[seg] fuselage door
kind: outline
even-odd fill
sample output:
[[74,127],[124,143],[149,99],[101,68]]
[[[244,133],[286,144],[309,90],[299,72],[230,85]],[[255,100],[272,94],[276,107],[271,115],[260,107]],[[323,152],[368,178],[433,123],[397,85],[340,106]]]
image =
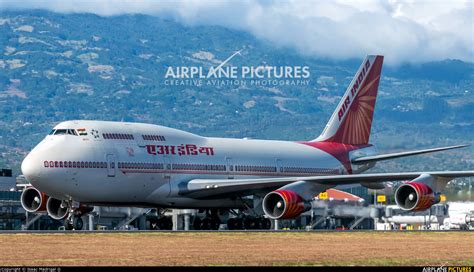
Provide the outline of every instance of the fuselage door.
[[228,179],[232,179],[234,178],[233,174],[234,170],[234,165],[232,163],[232,158],[228,157],[226,157],[226,163]]
[[171,159],[170,157],[165,155],[164,157],[163,155],[163,169],[164,167],[163,176],[164,182],[166,183],[169,189],[169,193],[168,196],[171,192],[171,184],[172,168],[172,164]]
[[115,154],[107,154],[107,171],[108,177],[115,177],[115,173],[117,165],[116,164],[116,159]]
[[146,146],[145,141],[143,137],[143,134],[136,129],[132,129],[133,136],[135,141],[139,147],[144,147]]
[[280,159],[276,159],[276,172],[282,174],[284,171],[282,163],[282,160]]

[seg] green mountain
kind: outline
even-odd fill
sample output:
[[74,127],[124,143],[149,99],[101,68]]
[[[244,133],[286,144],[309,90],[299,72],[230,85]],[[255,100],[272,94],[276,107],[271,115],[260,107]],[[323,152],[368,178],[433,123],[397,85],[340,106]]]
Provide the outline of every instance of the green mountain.
[[[13,167],[17,173],[22,158],[58,122],[71,119],[92,119],[156,123],[205,135],[291,140],[314,139],[323,128],[356,70],[361,60],[336,61],[307,56],[290,48],[278,47],[268,42],[259,40],[247,33],[216,26],[189,26],[156,17],[141,15],[102,17],[90,14],[59,14],[42,11],[2,11],[0,17],[0,167]],[[377,105],[372,140],[382,152],[414,148],[474,142],[474,87],[474,64],[453,60],[438,62],[384,68]],[[228,62],[235,66],[308,66],[310,73],[308,84],[301,86],[221,85],[170,85],[165,76],[168,67],[195,66],[205,69],[218,65],[238,50],[242,51]],[[463,150],[425,156],[424,160],[410,158],[382,164],[377,171],[474,168],[473,147]]]

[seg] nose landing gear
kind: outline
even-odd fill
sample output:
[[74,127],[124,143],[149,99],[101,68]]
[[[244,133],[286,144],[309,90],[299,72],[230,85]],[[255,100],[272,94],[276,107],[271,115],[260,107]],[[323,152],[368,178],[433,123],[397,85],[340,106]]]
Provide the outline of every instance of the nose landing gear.
[[72,222],[71,220],[65,220],[67,221],[66,224],[67,225],[66,229],[69,230],[82,230],[84,225],[82,218],[78,216],[73,216],[72,218]]
[[68,215],[66,219],[65,220],[64,225],[66,230],[82,230],[84,226],[83,218],[82,220],[81,216],[93,211],[93,207],[91,207],[83,205],[79,205],[78,207],[74,207],[74,206],[71,200],[66,202],[69,208],[70,207],[68,210]]

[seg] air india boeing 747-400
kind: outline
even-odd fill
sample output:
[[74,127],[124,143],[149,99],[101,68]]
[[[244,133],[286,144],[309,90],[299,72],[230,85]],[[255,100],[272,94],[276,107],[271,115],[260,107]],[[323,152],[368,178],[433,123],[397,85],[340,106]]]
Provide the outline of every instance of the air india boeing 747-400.
[[21,199],[23,207],[30,212],[46,212],[54,219],[66,221],[71,226],[94,205],[203,209],[237,209],[250,208],[270,219],[289,219],[297,217],[311,208],[311,202],[317,194],[333,187],[360,184],[369,188],[381,189],[386,181],[406,181],[395,191],[395,200],[402,209],[412,211],[426,210],[439,201],[439,196],[449,181],[458,177],[474,176],[474,171],[437,171],[363,174],[379,161],[462,147],[462,145],[379,155],[369,140],[383,60],[383,56],[370,55],[366,57],[320,136],[313,140],[305,141],[285,141],[205,137],[167,127],[152,124],[82,120],[61,122],[29,153],[22,163],[21,170],[32,186],[23,191]]

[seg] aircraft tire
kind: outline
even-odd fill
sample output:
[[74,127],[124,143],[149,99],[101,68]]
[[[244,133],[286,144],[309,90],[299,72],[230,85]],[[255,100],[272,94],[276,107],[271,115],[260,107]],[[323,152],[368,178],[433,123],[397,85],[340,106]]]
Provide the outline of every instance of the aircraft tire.
[[230,230],[235,230],[237,229],[238,219],[234,218],[229,218],[227,222],[227,228]]
[[212,230],[212,220],[209,218],[207,217],[203,219],[201,223],[201,230]]
[[196,230],[201,230],[201,219],[199,217],[195,217],[193,223],[193,229]]
[[74,230],[82,230],[84,226],[84,223],[81,217],[75,216],[73,219],[72,225]]

